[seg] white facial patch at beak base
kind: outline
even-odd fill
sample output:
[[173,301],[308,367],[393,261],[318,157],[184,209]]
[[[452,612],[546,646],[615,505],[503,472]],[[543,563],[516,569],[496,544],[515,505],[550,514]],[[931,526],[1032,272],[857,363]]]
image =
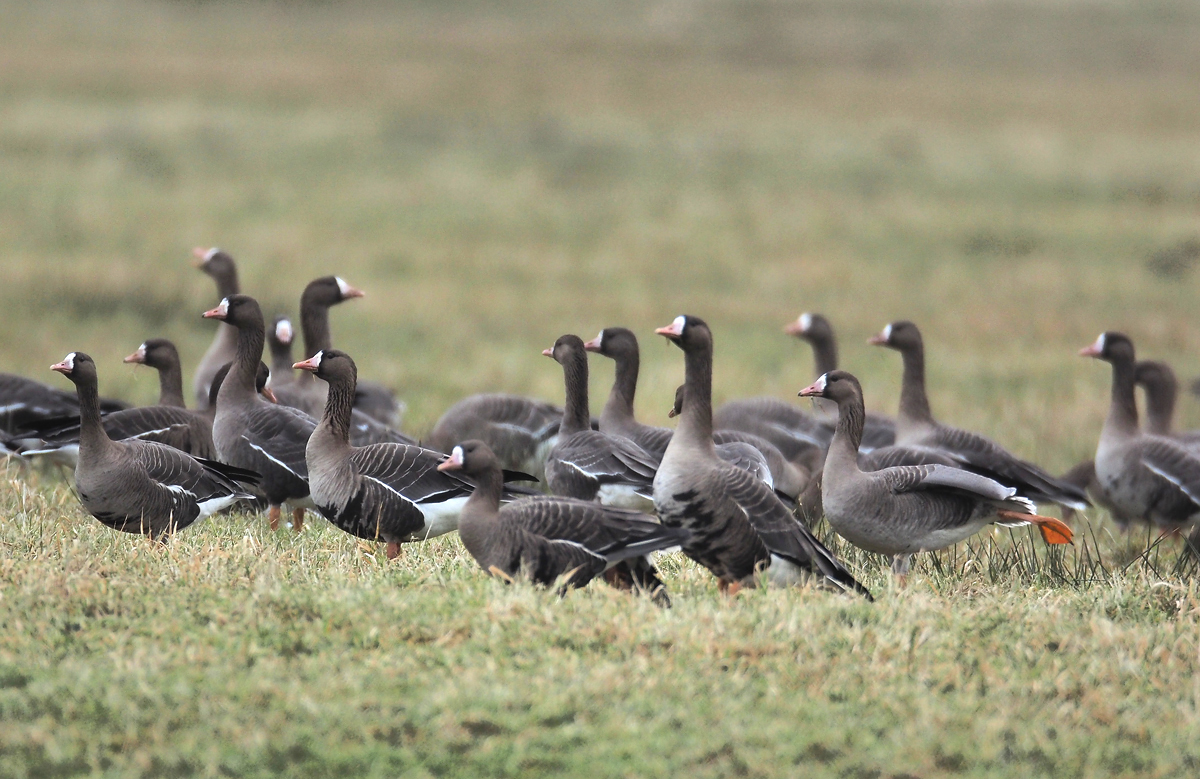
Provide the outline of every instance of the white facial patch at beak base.
[[882,332],[882,336],[885,341],[890,341],[891,336],[893,328],[891,322],[885,326]]
[[294,335],[292,327],[289,320],[284,319],[279,321],[276,325],[275,332],[276,339],[281,343],[287,345],[291,344]]
[[217,311],[221,317],[226,317],[228,313],[229,301],[227,297],[222,299],[220,303],[217,307]]
[[203,259],[207,261],[211,260],[215,255],[221,251],[218,247],[212,247],[204,254]]
[[813,387],[822,393],[825,391],[827,383],[827,374],[823,374],[814,382]]
[[323,350],[316,353],[312,359],[315,365],[319,368],[322,362],[323,358]]
[[682,335],[686,324],[686,316],[681,315],[676,317],[672,324],[672,329],[676,335]]
[[76,353],[72,352],[67,355],[61,363],[70,371],[74,371],[74,362],[76,357]]
[[801,332],[804,333],[808,332],[812,325],[812,314],[807,312],[801,314],[797,321]]
[[348,283],[344,281],[341,277],[335,277],[335,280],[338,286],[340,293],[344,296],[348,295],[351,290],[352,289]]
[[452,450],[450,458],[450,461],[454,464],[461,467],[463,465],[464,455],[461,446],[455,446]]
[[602,330],[593,341],[598,349],[603,349],[603,335],[604,331]]
[[1101,333],[1098,337],[1093,347],[1097,354],[1103,354],[1106,346],[1106,333]]

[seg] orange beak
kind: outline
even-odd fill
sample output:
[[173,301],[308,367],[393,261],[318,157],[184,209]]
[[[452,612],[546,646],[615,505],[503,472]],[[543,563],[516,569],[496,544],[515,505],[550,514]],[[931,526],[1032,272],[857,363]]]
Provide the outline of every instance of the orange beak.
[[226,316],[226,311],[224,311],[219,307],[207,311],[202,314],[202,318],[224,320]]
[[145,360],[145,351],[140,348],[137,351],[123,358],[123,363],[130,364],[128,363],[142,364]]
[[463,465],[463,461],[460,448],[455,447],[450,456],[436,467],[438,471],[445,471],[460,470]]
[[318,369],[318,365],[315,361],[316,357],[295,363],[291,366],[295,369],[299,369],[315,373]]
[[682,334],[682,324],[677,320],[668,326],[655,329],[656,334],[662,335],[673,340],[678,340]]
[[277,404],[278,404],[278,400],[273,392],[270,387],[264,387],[260,394],[271,402]]
[[824,395],[825,386],[824,377],[821,377],[818,381],[803,389],[798,394],[799,397],[820,397]]

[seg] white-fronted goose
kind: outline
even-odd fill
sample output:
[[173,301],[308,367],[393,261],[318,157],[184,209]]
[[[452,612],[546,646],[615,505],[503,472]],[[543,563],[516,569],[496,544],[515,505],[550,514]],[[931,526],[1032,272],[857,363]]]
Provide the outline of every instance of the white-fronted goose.
[[178,351],[172,342],[163,338],[152,338],[142,343],[135,352],[124,358],[125,364],[139,364],[155,369],[158,373],[160,388],[158,405],[185,408],[186,404],[183,395],[182,371]]
[[962,467],[1017,489],[1018,494],[1037,502],[1048,501],[1079,510],[1089,505],[1084,491],[1053,476],[1035,464],[1019,459],[992,441],[979,435],[939,423],[933,418],[926,393],[923,342],[918,328],[908,320],[888,324],[880,334],[871,338],[869,343],[887,347],[900,352],[903,360],[903,373],[896,442],[901,445],[934,449],[958,462]]
[[[236,331],[231,327],[219,325],[213,341],[197,365],[193,386],[194,401],[197,409],[206,409],[213,376],[221,366],[233,360],[236,352]],[[197,247],[193,251],[195,258],[194,265],[213,279],[216,285],[218,300],[241,292],[235,261],[229,254],[216,247],[208,248]]]
[[162,538],[238,501],[253,498],[235,480],[252,485],[258,477],[255,473],[192,457],[176,449],[158,443],[136,440],[112,441],[102,426],[97,394],[98,382],[95,364],[87,354],[75,352],[50,368],[67,376],[77,387],[82,427],[75,481],[81,503],[90,514],[107,526],[117,530]]
[[273,530],[279,527],[281,505],[287,501],[293,509],[293,526],[297,531],[302,528],[304,508],[311,507],[305,449],[309,438],[317,424],[315,419],[293,408],[268,402],[259,395],[255,383],[264,348],[265,326],[259,305],[254,298],[244,295],[236,295],[223,299],[217,307],[202,314],[206,318],[217,319],[237,329],[237,353],[228,375],[220,388],[213,428],[213,440],[220,462],[255,471],[262,475],[259,488],[269,505],[269,522]]
[[[821,314],[804,312],[794,321],[785,326],[785,332],[809,343],[813,350],[815,371],[814,376],[818,377],[839,368],[836,340],[832,326],[828,319]],[[866,417],[862,442],[862,450],[868,453],[876,449],[895,444],[895,420],[886,416],[868,412]],[[836,416],[836,408],[827,408],[828,412]],[[819,405],[821,401],[815,401]]]
[[806,413],[792,404],[770,397],[755,397],[728,401],[719,408],[713,416],[716,430],[739,430],[761,437],[776,446],[787,459],[810,470],[818,468],[832,435],[833,426],[814,416]]
[[1112,385],[1110,407],[1099,441],[1095,458],[1095,475],[1106,502],[1115,506],[1114,519],[1121,523],[1133,520],[1151,522],[1165,529],[1176,530],[1192,524],[1200,513],[1200,459],[1177,440],[1139,430],[1135,393],[1135,352],[1133,342],[1121,332],[1105,332],[1090,346],[1080,351],[1081,356],[1098,358],[1112,365]]
[[[20,434],[39,421],[79,416],[79,404],[75,394],[15,374],[0,374],[0,431],[14,435]],[[100,397],[99,401],[101,413],[108,413],[129,407],[123,402]]]
[[640,364],[639,346],[635,335],[627,328],[611,327],[603,330],[593,339],[583,344],[586,350],[612,359],[615,363],[615,379],[599,419],[599,431],[607,435],[625,437],[656,457],[661,458],[672,435],[671,428],[650,426],[638,422],[634,413],[634,403]]
[[546,481],[554,495],[585,500],[598,500],[604,504],[639,509],[651,505],[652,485],[659,458],[647,452],[628,438],[608,435],[591,429],[588,405],[588,363],[583,341],[577,336],[568,334],[558,338],[552,349],[543,350],[543,354],[556,360],[563,367],[565,386],[565,405],[557,441],[545,464]]
[[312,499],[321,514],[339,529],[361,538],[386,542],[389,559],[398,556],[401,543],[428,539],[458,529],[459,515],[475,485],[459,476],[437,470],[446,455],[419,446],[383,443],[359,447],[351,445],[349,429],[357,372],[353,359],[339,350],[322,350],[308,360],[296,363],[294,367],[308,372],[328,383],[329,391],[324,415],[305,447]]
[[[1144,388],[1146,403],[1146,418],[1145,429],[1148,434],[1173,437],[1190,450],[1195,450],[1195,432],[1177,434],[1173,432],[1173,417],[1178,388],[1178,383],[1173,370],[1166,363],[1157,361],[1137,361],[1135,369],[1135,384]],[[1090,498],[1109,511],[1119,525],[1126,528],[1132,520],[1123,515],[1119,508],[1109,502],[1096,477],[1094,458],[1080,463],[1063,474],[1059,479],[1085,489]],[[1069,521],[1073,516],[1073,510],[1064,509],[1064,519]]]
[[512,502],[502,508],[503,478],[499,461],[483,441],[466,441],[452,448],[451,457],[437,467],[439,471],[462,471],[478,484],[464,508],[459,523],[460,536],[469,553],[485,571],[512,579],[523,574],[536,584],[553,585],[566,575],[565,587],[580,587],[603,573],[611,583],[623,582],[625,577],[616,575],[619,567],[631,573],[631,583],[665,605],[669,605],[664,586],[647,556],[651,553],[682,545],[689,535],[685,530],[663,526],[645,514],[566,497],[535,497]]
[[270,376],[270,383],[273,393],[276,388],[289,386],[294,383],[296,376],[292,367],[295,361],[292,355],[292,348],[294,337],[294,332],[290,319],[284,316],[277,316],[266,334],[267,344],[271,355]]
[[[365,293],[349,284],[339,277],[327,276],[311,281],[302,293],[300,304],[301,324],[305,347],[306,358],[332,348],[329,315],[329,308],[350,299],[363,297]],[[297,409],[318,419],[323,412],[328,388],[324,383],[314,380],[311,374],[302,372],[289,384],[279,387],[272,385],[279,402]],[[416,441],[366,413],[356,408],[352,414],[351,435],[353,445],[364,445],[387,442],[415,445]],[[392,404],[397,414],[399,408],[392,397]]]
[[[776,447],[758,436],[738,430],[715,430],[713,436],[719,458],[757,475],[790,502],[795,502],[807,486],[810,478],[809,473],[786,459]],[[685,393],[685,384],[676,388],[674,406],[668,413],[669,419],[681,415]],[[763,478],[762,471],[765,467],[767,476]],[[755,451],[747,451],[746,446]]]
[[543,478],[546,458],[556,442],[564,410],[556,404],[515,395],[501,394],[478,394],[463,399],[444,412],[437,422],[425,443],[428,447],[449,454],[456,443],[467,440],[481,440],[487,444],[504,468],[520,470]]
[[868,473],[859,467],[859,448],[865,415],[861,386],[855,377],[841,370],[827,373],[799,393],[803,397],[823,397],[838,403],[839,420],[823,471],[822,496],[825,515],[834,531],[862,549],[893,557],[893,572],[902,576],[907,573],[912,553],[942,549],[972,536],[989,524],[1013,525],[1036,524],[1046,542],[1056,544],[1071,542],[1071,529],[1058,519],[1038,516],[1032,501],[1018,496],[1016,490],[983,476],[954,467],[934,464],[890,467]]
[[693,534],[682,546],[684,552],[716,575],[723,591],[755,584],[756,575],[764,571],[769,581],[780,584],[798,583],[814,574],[840,587],[871,596],[817,539],[793,517],[791,512],[769,487],[749,474],[719,459],[713,439],[711,395],[713,340],[708,326],[697,317],[680,316],[669,326],[656,331],[681,347],[685,354],[685,397],[679,424],[654,479],[654,505],[664,525],[686,527]]

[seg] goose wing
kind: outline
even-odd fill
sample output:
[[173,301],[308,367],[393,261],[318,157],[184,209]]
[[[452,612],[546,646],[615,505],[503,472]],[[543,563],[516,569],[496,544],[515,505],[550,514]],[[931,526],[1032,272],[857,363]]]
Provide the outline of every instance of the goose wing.
[[247,425],[240,436],[257,454],[298,478],[307,481],[308,471],[305,454],[308,440],[316,426],[316,420],[304,413],[293,408],[264,402],[255,404],[246,419]]
[[726,493],[739,507],[770,552],[814,573],[818,573],[845,589],[852,589],[870,598],[870,594],[817,538],[795,519],[794,515],[769,487],[749,473],[725,464],[719,472]]
[[356,471],[362,478],[372,480],[414,504],[439,502],[470,494],[474,487],[469,481],[451,472],[439,472],[436,467],[446,459],[445,455],[419,446],[386,443],[353,449],[350,460]]
[[630,440],[587,429],[575,434],[555,447],[551,457],[603,484],[627,484],[650,489],[660,461]]
[[1200,508],[1200,458],[1183,446],[1172,440],[1149,435],[1139,449],[1139,453],[1141,464],[1153,473],[1169,482]]

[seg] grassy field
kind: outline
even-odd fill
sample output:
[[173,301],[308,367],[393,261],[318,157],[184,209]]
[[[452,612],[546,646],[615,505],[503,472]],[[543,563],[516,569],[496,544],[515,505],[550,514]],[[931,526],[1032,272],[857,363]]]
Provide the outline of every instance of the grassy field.
[[[791,397],[812,378],[810,353],[779,330],[803,309],[826,313],[840,332],[844,366],[862,377],[870,406],[894,413],[900,374],[897,356],[863,343],[891,318],[913,318],[925,331],[934,412],[1059,471],[1092,452],[1107,405],[1107,368],[1073,355],[1105,328],[1128,331],[1142,355],[1169,359],[1185,379],[1200,374],[1200,328],[1194,320],[1200,233],[1200,8],[1183,0],[747,2],[252,3],[88,1],[0,5],[0,368],[67,385],[46,368],[73,349],[96,357],[104,393],[148,402],[157,382],[119,361],[148,336],[172,337],[191,366],[211,339],[212,284],[188,266],[193,245],[220,245],[239,259],[244,287],[272,312],[292,311],[307,279],[335,272],[369,293],[333,313],[334,341],[408,402],[407,429],[420,435],[458,397],[487,389],[562,399],[562,371],[539,354],[559,335],[623,323],[644,337],[640,417],[663,425],[683,361],[651,333],[681,312],[702,315],[715,328],[717,400],[751,393]],[[260,517],[231,517],[186,530],[167,550],[109,532],[84,515],[60,477],[10,467],[0,485],[0,775],[7,776],[805,776],[1182,776],[1200,771],[1200,594],[1173,546],[1117,535],[1101,511],[1089,513],[1076,546],[1059,559],[1019,532],[920,561],[906,590],[891,589],[879,560],[841,548],[880,599],[874,606],[814,591],[753,591],[727,603],[692,565],[666,561],[675,607],[665,612],[599,587],[565,598],[483,579],[454,537],[411,548],[394,564],[316,520],[302,536],[270,535]],[[595,360],[594,407],[611,379],[611,365]],[[1181,424],[1200,426],[1200,403],[1183,399]]]

